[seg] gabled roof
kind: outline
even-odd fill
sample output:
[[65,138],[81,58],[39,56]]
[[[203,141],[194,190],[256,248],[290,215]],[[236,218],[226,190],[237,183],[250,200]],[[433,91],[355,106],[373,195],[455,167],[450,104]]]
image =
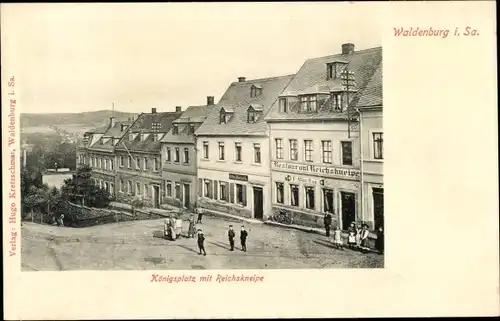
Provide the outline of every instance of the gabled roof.
[[[346,65],[348,70],[354,74],[356,86],[350,87],[350,107],[356,107],[361,102],[365,103],[367,98],[362,97],[364,96],[371,97],[368,102],[378,101],[382,103],[382,46],[354,52],[350,54],[339,54],[331,56],[309,59],[304,63],[298,72],[280,96],[296,96],[308,93],[325,93],[344,90],[344,85],[342,79],[338,78],[334,79],[327,79],[327,63],[335,62],[336,60],[340,60],[350,62]],[[316,113],[300,113],[298,103],[289,103],[288,112],[284,113],[279,111],[279,103],[275,102],[265,117],[266,121],[305,120],[346,119],[346,113],[336,112],[332,112],[330,99],[317,100],[318,109]],[[371,87],[368,91],[369,83],[372,83]]]
[[130,121],[116,121],[113,127],[108,126],[107,130],[99,140],[88,148],[93,149],[111,151],[115,148],[114,147],[113,140],[122,137],[128,130],[121,131],[121,125],[130,125],[133,123]]
[[[279,77],[265,78],[253,80],[247,80],[243,82],[233,82],[228,88],[218,103],[218,108],[209,114],[205,121],[196,132],[196,136],[211,135],[229,135],[233,136],[244,135],[260,135],[265,134],[267,130],[267,126],[262,116],[254,123],[248,123],[247,118],[248,107],[253,104],[261,105],[264,113],[268,111],[272,104],[277,100],[278,96],[291,80],[294,75],[288,75]],[[220,124],[220,120],[219,113],[222,107],[226,112],[228,108],[233,108],[234,113],[227,123]],[[250,97],[250,88],[256,84],[262,85],[262,93],[256,97]]]
[[251,108],[256,111],[263,111],[263,106],[259,104],[250,104],[249,109]]
[[137,135],[134,140],[130,141],[128,133],[166,133],[173,127],[173,122],[181,116],[181,112],[163,112],[161,113],[142,113],[130,127],[126,135],[122,137],[115,147],[116,150],[131,150],[147,152],[159,152],[161,148],[161,144],[159,140],[153,140],[153,135],[149,135],[144,141],[141,141],[141,136]]
[[205,106],[191,106],[187,108],[185,112],[182,113],[181,117],[174,122],[175,124],[179,124],[179,132],[175,135],[172,133],[173,129],[170,130],[161,140],[162,143],[195,143],[195,137],[193,134],[189,134],[189,126],[186,124],[194,124],[196,130],[207,117],[211,112],[216,111],[217,107],[216,105],[207,105]]

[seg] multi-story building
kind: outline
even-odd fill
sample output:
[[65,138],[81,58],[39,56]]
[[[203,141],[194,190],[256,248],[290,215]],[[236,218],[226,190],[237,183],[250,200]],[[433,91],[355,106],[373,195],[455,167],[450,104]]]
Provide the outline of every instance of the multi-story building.
[[136,197],[142,199],[146,206],[155,207],[159,207],[161,202],[161,195],[163,195],[163,189],[161,167],[161,140],[166,133],[171,129],[173,121],[180,117],[182,112],[180,107],[177,107],[175,112],[165,112],[157,113],[156,108],[152,108],[151,113],[144,113],[140,114],[122,138],[118,142],[115,146],[115,151],[117,159],[117,184],[118,190],[116,194],[117,200],[126,202],[130,202]]
[[270,145],[272,180],[272,205],[275,212],[284,211],[292,215],[295,224],[319,227],[323,225],[323,216],[326,211],[332,213],[335,224],[345,230],[351,222],[363,220],[360,216],[360,151],[358,139],[359,135],[355,112],[355,107],[364,94],[365,88],[374,75],[382,75],[375,72],[381,63],[382,51],[380,47],[355,52],[353,44],[344,44],[340,54],[310,59],[306,61],[273,105],[266,117],[270,130]]
[[264,219],[271,213],[270,192],[269,141],[267,124],[263,118],[269,109],[292,78],[292,75],[279,77],[247,80],[243,76],[231,84],[214,109],[196,132],[198,156],[198,205],[208,211],[218,211],[249,218]]
[[375,229],[384,225],[384,214],[383,153],[383,119],[382,82],[382,65],[380,65],[374,75],[370,80],[366,88],[357,105],[360,115],[359,120],[360,122],[361,166],[362,202],[362,220],[366,222]]
[[175,120],[171,129],[161,140],[162,145],[161,150],[162,174],[165,186],[163,202],[174,206],[192,209],[196,206],[197,196],[197,157],[195,131],[199,128],[210,112],[215,108],[214,101],[214,97],[210,96],[207,99],[207,105],[201,106],[190,106],[182,113],[181,117]]
[[81,142],[77,145],[76,152],[76,163],[77,161],[76,167],[77,169],[85,165],[90,165],[90,158],[88,154],[88,148],[94,144],[102,137],[109,127],[109,123],[108,125],[101,126],[92,130],[86,131],[83,135]]

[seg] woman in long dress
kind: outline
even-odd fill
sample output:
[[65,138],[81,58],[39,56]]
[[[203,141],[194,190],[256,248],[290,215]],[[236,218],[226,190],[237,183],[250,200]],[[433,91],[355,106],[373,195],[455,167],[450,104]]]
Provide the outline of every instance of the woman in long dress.
[[192,214],[189,216],[189,220],[188,237],[191,238],[195,236],[195,234],[196,228],[194,220],[194,216]]
[[176,222],[172,215],[169,221],[169,228],[170,234],[169,232],[172,241],[175,241],[177,237],[175,229],[176,225]]
[[356,228],[354,223],[351,223],[350,227],[348,229],[348,244],[349,248],[352,248],[356,246],[356,235],[357,233]]

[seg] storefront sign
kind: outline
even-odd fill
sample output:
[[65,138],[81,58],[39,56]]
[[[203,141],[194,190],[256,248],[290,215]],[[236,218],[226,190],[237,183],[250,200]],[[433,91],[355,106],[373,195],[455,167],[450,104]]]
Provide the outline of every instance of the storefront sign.
[[243,181],[248,181],[248,176],[246,175],[234,174],[230,173],[229,175],[229,179]]
[[299,164],[291,163],[276,161],[272,161],[272,165],[273,169],[284,171],[289,171],[298,173],[303,174],[313,174],[318,175],[324,177],[336,177],[356,180],[360,178],[360,171],[356,169],[350,169],[328,166],[320,166],[312,164]]

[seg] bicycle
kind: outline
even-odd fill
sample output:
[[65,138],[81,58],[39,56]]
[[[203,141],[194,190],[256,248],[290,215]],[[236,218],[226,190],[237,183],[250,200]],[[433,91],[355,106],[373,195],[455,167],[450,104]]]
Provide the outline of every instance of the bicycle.
[[280,211],[271,217],[273,221],[277,222],[278,223],[289,225],[293,224],[293,219],[290,214],[286,212],[282,210]]

